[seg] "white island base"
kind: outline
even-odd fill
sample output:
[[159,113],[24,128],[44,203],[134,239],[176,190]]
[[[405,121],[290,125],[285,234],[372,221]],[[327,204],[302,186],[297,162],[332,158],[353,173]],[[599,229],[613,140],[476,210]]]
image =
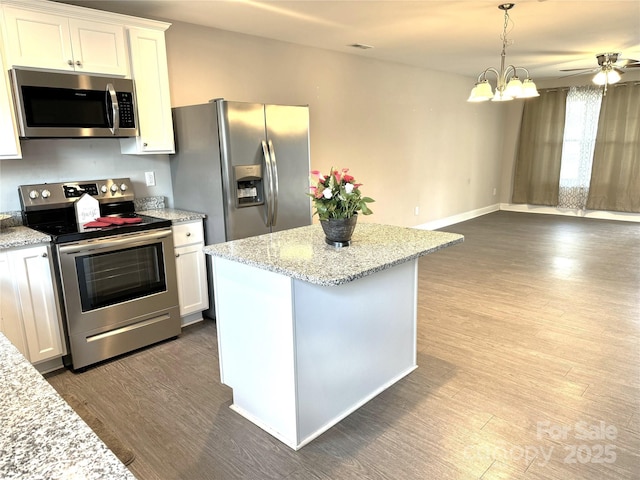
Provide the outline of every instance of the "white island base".
[[233,409],[293,449],[299,449],[371,399],[417,368],[416,357],[417,258],[337,286],[322,286],[224,258],[212,256],[221,376],[221,381],[233,389]]

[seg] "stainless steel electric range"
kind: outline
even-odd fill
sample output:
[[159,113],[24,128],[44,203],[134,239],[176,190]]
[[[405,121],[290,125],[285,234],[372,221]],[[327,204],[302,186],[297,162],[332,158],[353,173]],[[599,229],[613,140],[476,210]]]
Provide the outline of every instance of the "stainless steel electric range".
[[[171,225],[171,221],[135,214],[134,195],[129,178],[109,179],[19,186],[19,191],[24,225],[51,236],[62,300],[72,369],[79,369],[112,357],[179,335],[181,331]],[[99,213],[96,219],[78,224],[76,202],[87,194],[98,201]]]

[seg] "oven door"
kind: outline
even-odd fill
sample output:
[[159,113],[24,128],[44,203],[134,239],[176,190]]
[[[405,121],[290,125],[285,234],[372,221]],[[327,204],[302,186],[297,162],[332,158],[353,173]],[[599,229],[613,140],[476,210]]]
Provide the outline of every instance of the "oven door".
[[180,324],[172,232],[169,228],[95,239],[59,245],[57,250],[66,317],[74,368],[78,368],[79,363],[90,363],[180,334]]

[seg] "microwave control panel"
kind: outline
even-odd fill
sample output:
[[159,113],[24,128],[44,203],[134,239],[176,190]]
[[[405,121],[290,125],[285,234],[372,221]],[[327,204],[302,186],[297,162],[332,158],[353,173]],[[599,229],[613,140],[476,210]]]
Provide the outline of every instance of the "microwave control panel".
[[120,124],[120,128],[136,128],[135,121],[133,99],[133,94],[130,92],[116,92],[116,96],[118,100],[119,110]]

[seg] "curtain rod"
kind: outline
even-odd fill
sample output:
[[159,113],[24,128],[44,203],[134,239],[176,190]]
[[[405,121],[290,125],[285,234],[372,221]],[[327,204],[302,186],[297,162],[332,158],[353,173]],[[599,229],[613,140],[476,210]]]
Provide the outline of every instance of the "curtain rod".
[[[544,89],[546,88],[539,89],[539,92],[550,92],[563,91],[567,91],[572,87],[553,87]],[[622,82],[614,84],[609,84],[608,86],[609,88],[630,85],[640,85],[640,81],[629,81],[627,82]],[[592,86],[595,88],[600,88],[600,86],[594,85],[578,85],[582,87],[588,86]]]

